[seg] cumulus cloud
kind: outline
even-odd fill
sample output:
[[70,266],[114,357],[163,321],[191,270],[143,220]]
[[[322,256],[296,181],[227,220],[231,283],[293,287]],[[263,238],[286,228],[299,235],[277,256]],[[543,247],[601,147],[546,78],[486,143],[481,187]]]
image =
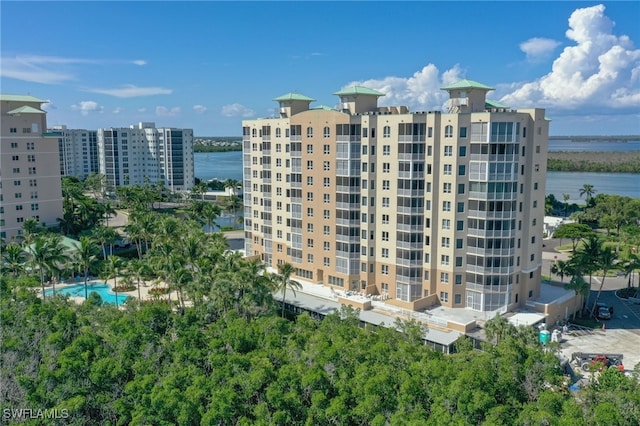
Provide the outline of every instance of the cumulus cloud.
[[140,87],[129,84],[119,88],[103,89],[98,88],[86,89],[89,92],[103,94],[121,98],[127,98],[147,96],[167,94],[172,94],[174,90],[160,87]]
[[526,55],[528,61],[535,62],[547,59],[551,56],[555,48],[559,46],[561,42],[551,39],[534,37],[520,44],[520,48]]
[[87,116],[91,112],[96,112],[101,113],[104,111],[104,107],[99,105],[96,101],[82,101],[77,104],[71,105],[71,109],[75,111],[79,111],[83,116]]
[[246,107],[238,103],[234,103],[226,105],[221,108],[221,114],[228,117],[251,117],[256,113],[251,109]]
[[391,76],[380,79],[373,79],[362,81],[356,81],[346,84],[343,88],[359,85],[373,89],[385,94],[379,101],[379,105],[406,105],[412,110],[439,110],[448,97],[447,93],[439,89],[443,86],[454,83],[462,78],[463,70],[457,65],[441,74],[435,64],[428,64],[420,70],[415,72],[411,77],[401,77]]
[[122,112],[123,110],[124,109],[120,107],[116,107],[112,112],[114,114],[118,114]]
[[57,105],[50,101],[49,101],[46,103],[42,104],[41,109],[45,111],[49,111],[58,110]]
[[207,110],[207,108],[205,106],[201,105],[195,105],[194,104],[193,109],[196,113],[201,114],[205,113]]
[[155,110],[157,116],[175,116],[179,114],[181,110],[179,107],[168,108],[164,106],[157,106]]
[[505,104],[519,107],[530,106],[554,107],[560,109],[571,109],[588,105],[593,107],[636,108],[640,105],[640,49],[636,49],[628,36],[612,34],[614,23],[604,14],[605,8],[602,4],[592,7],[576,9],[569,18],[569,28],[566,32],[566,36],[573,44],[566,47],[553,63],[551,72],[534,81],[519,84],[513,91],[502,97],[500,101]]

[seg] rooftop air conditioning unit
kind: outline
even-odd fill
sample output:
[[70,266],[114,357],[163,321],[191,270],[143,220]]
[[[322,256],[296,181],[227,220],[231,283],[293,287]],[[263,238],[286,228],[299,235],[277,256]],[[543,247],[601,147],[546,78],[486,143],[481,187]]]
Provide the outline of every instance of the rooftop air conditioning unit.
[[349,108],[349,104],[346,102],[345,101],[342,105],[342,109],[344,110],[348,110]]
[[287,113],[286,112],[286,108],[285,107],[281,107],[280,109],[280,113],[283,114]]

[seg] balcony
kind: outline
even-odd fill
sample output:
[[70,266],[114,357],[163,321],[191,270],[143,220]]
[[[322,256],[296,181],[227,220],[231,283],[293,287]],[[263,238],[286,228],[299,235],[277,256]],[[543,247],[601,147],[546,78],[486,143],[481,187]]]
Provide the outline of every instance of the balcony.
[[397,189],[397,195],[399,196],[412,197],[410,198],[423,197],[424,195],[424,189]]
[[414,260],[406,259],[396,258],[396,262],[395,260],[396,265],[400,266],[411,267],[422,267],[423,265],[423,259],[412,259]]
[[398,176],[399,178],[408,179],[423,179],[425,175],[424,171],[412,171],[414,172],[408,171],[400,171],[398,172]]
[[424,152],[422,153],[399,153],[398,156],[398,160],[403,161],[424,161],[425,159],[425,154]]
[[423,248],[424,242],[413,242],[401,241],[397,241],[396,244],[396,248],[412,250],[410,249],[421,249]]
[[395,228],[399,231],[416,232],[422,232],[424,225],[422,224],[417,225],[417,224],[412,225],[408,224],[397,224]]
[[469,265],[467,264],[466,268],[466,272],[478,273],[486,275],[509,275],[514,273],[516,269],[512,266],[498,267],[487,267],[475,265]]
[[359,211],[361,207],[359,203],[350,203],[338,202],[336,203],[336,207],[337,209],[348,210],[357,210]]
[[398,206],[396,211],[397,213],[408,214],[420,214],[420,215],[424,214],[424,207],[408,207]]

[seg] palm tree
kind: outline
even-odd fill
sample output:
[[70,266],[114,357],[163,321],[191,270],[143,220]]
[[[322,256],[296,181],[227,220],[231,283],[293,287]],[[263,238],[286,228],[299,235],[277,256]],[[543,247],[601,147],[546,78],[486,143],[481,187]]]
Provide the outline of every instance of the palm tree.
[[11,243],[2,249],[2,261],[3,269],[9,270],[15,278],[17,277],[24,268],[24,264],[26,260],[26,256],[25,252],[21,246],[15,243]]
[[132,278],[136,280],[137,284],[138,302],[140,306],[142,300],[141,295],[140,288],[141,282],[150,275],[150,269],[147,263],[139,259],[134,259],[129,261],[127,269],[130,274],[131,274]]
[[568,202],[570,198],[570,194],[566,193],[563,193],[562,195],[564,203],[565,203],[565,212],[564,216],[565,218],[567,217],[568,209]]
[[109,254],[113,255],[113,244],[117,241],[120,236],[114,229],[109,227],[100,225],[94,229],[92,233],[94,240],[100,243],[102,248],[103,256],[103,260],[106,260],[108,255],[107,246],[108,244],[110,248]]
[[572,275],[572,266],[569,261],[558,260],[551,266],[551,273],[561,276],[561,282],[563,282],[565,275]]
[[596,308],[605,280],[608,271],[612,269],[615,265],[616,261],[618,257],[617,253],[613,251],[611,247],[605,247],[602,251],[599,260],[599,265],[602,271],[602,278],[593,306],[592,310],[592,314],[595,315],[596,313]]
[[115,299],[116,308],[118,304],[117,278],[119,274],[120,268],[122,265],[122,260],[119,256],[109,255],[106,260],[106,262],[104,265],[104,275],[107,280],[113,278],[114,280],[114,285],[113,290],[115,294]]
[[511,324],[502,316],[500,314],[496,313],[495,317],[485,322],[485,328],[484,326],[486,337],[490,340],[496,339],[496,345],[502,340],[510,335],[513,335],[515,331],[515,327]]
[[597,191],[595,190],[593,185],[589,184],[584,184],[582,188],[580,189],[579,194],[580,197],[585,196],[585,200],[588,205],[590,201]]
[[208,233],[212,233],[216,224],[215,220],[220,216],[220,207],[210,203],[206,203],[202,208],[201,214],[203,219],[207,225]]
[[241,182],[235,179],[226,179],[224,183],[224,187],[225,189],[229,189],[229,193],[233,195],[236,195],[236,191],[240,186],[241,188]]
[[640,269],[640,257],[636,254],[631,254],[629,259],[623,265],[624,269],[625,277],[628,277],[628,287],[632,287],[635,285],[634,278],[634,274],[636,270]]
[[61,236],[50,236],[38,235],[33,242],[26,250],[28,254],[29,258],[28,262],[32,265],[33,268],[39,270],[43,300],[45,297],[45,290],[44,286],[45,276],[45,272],[52,270],[55,264],[64,262],[66,258],[61,247],[60,240]]
[[581,296],[581,304],[580,302],[581,309],[581,313],[584,309],[586,300],[589,296],[591,287],[590,284],[585,281],[582,275],[578,274],[575,274],[570,281],[570,282],[565,285],[565,289],[570,290],[574,290],[576,295]]
[[278,274],[275,278],[276,289],[279,291],[282,291],[283,295],[282,302],[282,317],[284,318],[285,307],[286,297],[286,291],[289,287],[295,296],[295,289],[299,290],[303,287],[299,282],[291,279],[291,276],[295,273],[295,268],[289,263],[285,263],[278,265]]
[[97,254],[98,250],[93,241],[87,236],[80,237],[80,244],[77,251],[75,253],[75,258],[77,263],[83,272],[85,295],[85,300],[88,300],[88,278],[90,270],[96,263],[98,259]]

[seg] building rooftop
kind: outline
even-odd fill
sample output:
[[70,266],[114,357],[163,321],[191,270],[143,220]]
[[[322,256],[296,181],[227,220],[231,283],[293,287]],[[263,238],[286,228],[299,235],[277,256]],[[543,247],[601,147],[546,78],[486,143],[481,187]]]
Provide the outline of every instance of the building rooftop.
[[31,102],[48,103],[48,101],[37,98],[30,95],[20,95],[4,94],[0,94],[0,101],[21,102]]
[[7,114],[45,114],[46,112],[36,108],[34,108],[30,106],[23,106],[7,112]]
[[307,101],[312,102],[316,100],[314,99],[298,93],[291,92],[286,94],[285,94],[274,99],[273,100],[278,102],[285,101]]
[[473,88],[477,89],[481,89],[489,91],[490,90],[494,90],[494,88],[485,85],[475,81],[467,79],[464,79],[450,85],[442,87],[441,90],[467,89]]
[[485,100],[485,107],[488,108],[495,108],[508,109],[509,107],[496,101],[490,100],[486,99],[488,100]]
[[355,95],[359,94],[360,95],[384,96],[384,94],[375,90],[362,86],[351,86],[353,87],[346,88],[334,93],[334,95],[340,96]]

